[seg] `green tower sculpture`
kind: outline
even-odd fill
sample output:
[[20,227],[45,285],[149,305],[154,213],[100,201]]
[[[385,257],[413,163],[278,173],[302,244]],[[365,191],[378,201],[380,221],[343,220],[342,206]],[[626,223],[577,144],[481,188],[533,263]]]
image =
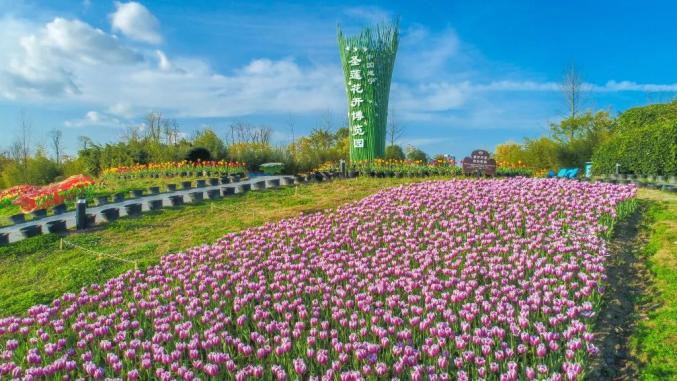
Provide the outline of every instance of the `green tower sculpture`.
[[378,25],[373,28],[366,28],[360,34],[353,36],[344,36],[339,25],[337,35],[339,48],[346,84],[346,90],[348,101],[348,115],[350,134],[350,161],[371,160],[384,157],[389,94],[393,68],[398,45],[399,21],[386,25]]

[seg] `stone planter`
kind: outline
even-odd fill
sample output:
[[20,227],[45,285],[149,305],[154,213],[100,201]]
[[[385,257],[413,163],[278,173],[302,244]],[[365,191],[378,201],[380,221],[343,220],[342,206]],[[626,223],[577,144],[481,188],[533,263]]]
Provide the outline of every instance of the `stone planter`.
[[191,185],[192,185],[191,181],[185,181],[181,182],[182,187],[184,190],[191,189]]
[[113,195],[113,202],[116,203],[122,202],[125,200],[125,196],[124,193],[120,192]]
[[161,199],[154,199],[156,200],[152,200],[148,201],[149,210],[158,210],[162,208],[163,206],[163,200]]
[[190,198],[192,203],[197,203],[203,201],[204,195],[202,191],[197,191],[195,192],[188,193]]
[[283,177],[281,180],[281,184],[286,186],[295,184],[294,183],[294,178],[292,177]]
[[176,184],[167,184],[166,187],[168,192],[175,192],[177,188]]
[[214,186],[219,185],[220,180],[218,179],[220,178],[210,178],[209,177],[208,182],[210,186]]
[[276,188],[280,186],[280,179],[270,179],[265,181],[266,187],[267,188]]
[[206,180],[202,179],[198,179],[197,181],[196,179],[196,188],[201,188],[206,186]]
[[152,194],[159,194],[160,192],[160,187],[158,186],[153,186],[148,188],[151,195]]
[[265,181],[263,180],[259,181],[257,181],[251,184],[251,189],[254,190],[258,190],[265,189]]
[[139,198],[143,196],[143,190],[139,189],[133,189],[135,190],[131,190],[130,193],[131,194],[133,198]]
[[9,244],[9,233],[0,233],[0,245],[5,245]]
[[92,214],[87,214],[86,219],[86,227],[90,227],[95,226],[96,222],[96,215]]
[[67,230],[66,221],[64,220],[52,220],[54,221],[50,221],[45,224],[48,232],[51,233],[62,233],[66,231]]
[[221,198],[221,193],[219,189],[211,189],[206,191],[208,199],[213,200],[220,198]]
[[30,238],[41,234],[42,230],[40,225],[30,225],[20,229],[21,235],[25,238]]
[[97,196],[96,199],[96,204],[99,206],[105,205],[109,203],[109,201],[108,196]]
[[231,178],[228,176],[223,176],[220,178],[221,184],[229,184],[231,182]]
[[59,205],[55,205],[52,209],[54,215],[58,215],[62,214],[66,212],[67,208],[65,204],[57,204]]
[[110,222],[117,220],[120,216],[120,212],[119,208],[114,207],[112,208],[108,208],[101,211],[101,215],[102,215],[105,221]]
[[238,193],[245,193],[251,190],[252,189],[252,185],[250,184],[242,184],[237,187]]
[[47,210],[45,209],[37,209],[31,212],[34,220],[44,218],[47,216]]
[[223,187],[221,188],[222,192],[222,195],[225,196],[231,195],[235,194],[235,187]]
[[170,203],[173,206],[177,206],[182,205],[184,204],[184,200],[183,195],[174,195],[169,197]]
[[237,182],[241,181],[242,177],[240,174],[232,174],[231,176],[230,174],[231,180],[231,182]]
[[22,213],[18,213],[20,214],[17,214],[10,216],[10,221],[14,224],[19,224],[25,222],[25,215]]
[[127,216],[137,216],[141,214],[142,212],[142,204],[140,203],[131,203],[133,204],[129,204],[125,205],[125,208]]

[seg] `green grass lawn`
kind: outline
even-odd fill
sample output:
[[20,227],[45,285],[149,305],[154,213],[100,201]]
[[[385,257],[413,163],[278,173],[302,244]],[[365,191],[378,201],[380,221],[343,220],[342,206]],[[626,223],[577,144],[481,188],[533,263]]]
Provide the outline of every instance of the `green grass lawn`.
[[640,375],[643,380],[674,380],[677,376],[677,196],[658,191],[640,190],[639,198],[648,204],[645,219],[648,224],[649,240],[641,255],[647,255],[649,267],[653,273],[656,291],[655,295],[650,296],[660,306],[652,311],[646,319],[640,323],[639,328],[630,340],[636,354],[642,361],[643,365]]
[[197,205],[187,205],[144,214],[137,218],[125,218],[88,232],[74,233],[64,237],[65,241],[103,254],[99,257],[91,252],[65,245],[61,248],[60,237],[51,234],[39,236],[0,248],[0,316],[23,313],[34,304],[47,303],[63,293],[77,291],[82,286],[104,281],[134,267],[133,263],[125,262],[107,257],[113,255],[127,261],[134,261],[141,268],[158,263],[161,256],[206,243],[210,243],[228,233],[308,212],[336,207],[347,202],[360,199],[383,188],[409,182],[422,181],[430,179],[381,179],[359,178],[346,180],[261,191],[251,192]]
[[[147,193],[150,186],[160,186],[161,191],[165,191],[165,184],[176,184],[180,190],[181,181],[192,181],[193,183],[198,179],[206,179],[206,177],[194,177],[175,177],[171,178],[167,177],[153,178],[117,179],[97,179],[97,185],[92,197],[111,195],[120,192],[128,192],[134,189],[142,189]],[[0,208],[0,227],[10,225],[10,216],[20,213],[21,211],[19,207],[15,205]],[[74,202],[70,201],[65,203],[69,209],[74,209]],[[25,215],[26,220],[30,220],[32,216],[29,214]],[[51,215],[51,210],[48,210],[48,214]]]

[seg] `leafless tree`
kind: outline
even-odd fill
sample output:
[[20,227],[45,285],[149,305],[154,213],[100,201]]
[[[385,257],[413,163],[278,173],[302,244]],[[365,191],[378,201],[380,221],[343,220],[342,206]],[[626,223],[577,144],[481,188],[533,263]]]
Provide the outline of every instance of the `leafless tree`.
[[122,139],[128,143],[137,142],[141,140],[142,131],[142,127],[138,125],[133,125],[131,126],[127,126],[123,132],[122,133]]
[[177,121],[174,119],[165,119],[162,123],[163,132],[165,137],[166,144],[171,145],[176,145],[178,142],[178,138],[180,133]]
[[575,64],[571,64],[565,73],[561,87],[563,93],[567,104],[569,118],[575,118],[580,110],[583,88],[584,83],[580,73]]
[[52,148],[54,151],[56,163],[60,164],[61,157],[63,149],[63,145],[62,140],[63,134],[60,129],[53,129],[48,134],[51,140]]
[[289,129],[291,137],[291,145],[290,143],[291,151],[292,155],[295,155],[296,151],[295,144],[296,140],[295,139],[295,130],[296,122],[294,118],[290,112],[287,117],[287,125]]
[[335,129],[336,122],[334,113],[330,110],[326,110],[322,115],[319,121],[318,122],[317,128],[320,129],[332,132],[335,132],[336,128]]
[[249,123],[240,121],[237,121],[230,124],[230,144],[241,143],[262,144],[266,145],[270,144],[270,140],[272,135],[272,128],[265,126],[255,126]]
[[158,112],[150,112],[144,117],[145,127],[144,131],[145,133],[145,137],[152,142],[160,143],[160,141],[163,128],[162,127],[163,121],[162,114]]
[[387,134],[389,138],[390,146],[395,145],[396,141],[400,139],[404,134],[404,125],[400,124],[398,118],[397,118],[394,110],[390,109],[388,116]]

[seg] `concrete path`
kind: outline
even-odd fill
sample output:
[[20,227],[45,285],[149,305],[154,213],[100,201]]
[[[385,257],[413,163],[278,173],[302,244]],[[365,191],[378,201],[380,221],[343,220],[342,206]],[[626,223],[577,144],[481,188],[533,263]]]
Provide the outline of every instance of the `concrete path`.
[[[131,204],[136,204],[140,203],[142,206],[142,212],[146,212],[150,210],[150,202],[154,200],[162,200],[162,207],[168,207],[172,205],[170,199],[171,196],[183,196],[184,203],[190,204],[191,200],[190,193],[202,191],[204,200],[208,199],[206,193],[210,190],[220,190],[223,188],[233,188],[233,193],[240,193],[244,184],[244,188],[251,187],[251,190],[257,190],[278,187],[282,185],[294,184],[294,176],[258,176],[249,179],[231,183],[212,186],[208,185],[198,188],[193,187],[189,189],[180,189],[176,191],[147,195],[137,198],[130,198],[118,203],[111,203],[99,206],[87,207],[87,214],[95,216],[95,224],[107,223],[100,211],[107,209],[114,208],[119,208],[119,216],[123,217],[127,215],[125,206]],[[0,228],[0,234],[4,233],[8,233],[9,242],[15,242],[25,239],[20,229],[31,226],[40,226],[42,230],[42,234],[49,234],[46,224],[51,221],[64,220],[68,229],[75,228],[76,222],[75,215],[75,211],[69,211],[62,214],[50,216],[40,219],[27,221],[23,223],[8,226]],[[221,196],[228,196],[222,192],[219,192]]]

